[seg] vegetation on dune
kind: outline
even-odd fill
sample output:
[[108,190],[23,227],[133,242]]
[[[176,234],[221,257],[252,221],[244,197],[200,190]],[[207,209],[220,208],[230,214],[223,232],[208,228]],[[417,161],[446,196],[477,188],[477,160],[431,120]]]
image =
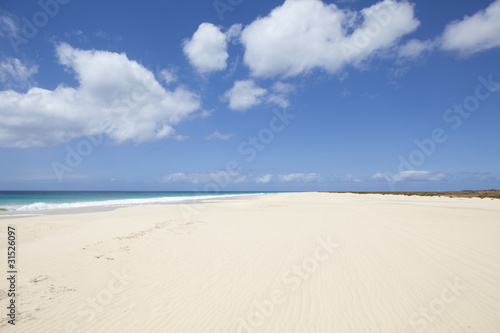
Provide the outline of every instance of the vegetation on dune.
[[350,192],[328,191],[322,191],[322,193],[343,193],[366,194],[371,194],[394,195],[417,196],[431,196],[429,197],[438,196],[447,196],[451,198],[470,198],[477,197],[482,199],[485,198],[500,199],[500,190],[489,189],[491,190],[472,190],[454,191],[432,192],[414,192],[410,191],[402,192]]

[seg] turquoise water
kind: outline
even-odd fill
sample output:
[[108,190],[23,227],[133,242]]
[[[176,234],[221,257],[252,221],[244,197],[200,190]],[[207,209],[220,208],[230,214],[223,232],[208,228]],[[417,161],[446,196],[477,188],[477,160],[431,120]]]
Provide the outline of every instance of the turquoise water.
[[102,192],[80,191],[0,191],[0,208],[3,208],[0,214],[25,213],[30,213],[48,210],[93,207],[112,207],[127,206],[158,203],[169,203],[193,200],[207,199],[227,197],[234,197],[264,194],[264,192],[224,192],[210,193],[188,192]]

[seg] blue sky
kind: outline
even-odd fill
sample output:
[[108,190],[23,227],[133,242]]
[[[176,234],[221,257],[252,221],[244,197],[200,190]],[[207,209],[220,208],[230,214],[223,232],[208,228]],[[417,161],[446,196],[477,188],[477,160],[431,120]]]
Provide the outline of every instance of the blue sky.
[[184,190],[188,191],[275,190],[454,190],[500,188],[500,61],[500,1],[325,1],[315,0],[257,1],[237,0],[168,2],[48,0],[24,2],[6,0],[0,7],[0,190]]

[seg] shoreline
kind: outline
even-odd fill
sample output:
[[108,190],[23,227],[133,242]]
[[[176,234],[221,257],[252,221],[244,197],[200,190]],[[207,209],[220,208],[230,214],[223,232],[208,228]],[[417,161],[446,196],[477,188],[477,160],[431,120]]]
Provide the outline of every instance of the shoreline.
[[[157,205],[185,203],[190,204],[196,204],[202,201],[235,198],[268,194],[289,193],[319,193],[342,194],[372,195],[395,196],[437,197],[460,198],[465,198],[496,199],[500,199],[500,190],[465,190],[461,191],[440,191],[436,192],[428,191],[398,191],[394,192],[360,191],[331,191],[283,192],[249,192],[246,194],[239,192],[234,192],[237,194],[206,194],[207,198],[201,198],[202,194],[195,199],[188,198],[167,202],[132,203],[128,204],[123,204],[97,205],[107,200],[91,202],[97,204],[94,206],[87,206],[66,208],[46,209],[36,209],[24,211],[10,210],[4,208],[0,208],[0,220],[4,219],[45,215],[68,214],[75,214],[113,210],[128,207],[148,205]],[[52,203],[56,205],[61,204],[69,204],[88,203],[88,201],[75,201],[77,202],[59,203]],[[103,193],[114,193],[112,192],[104,191]],[[82,191],[86,193],[94,191]],[[125,191],[120,193],[130,193]],[[65,192],[63,191],[53,191],[56,192]],[[162,193],[160,192],[150,192],[153,193]]]
[[[25,216],[53,215],[60,214],[74,214],[105,211],[129,207],[153,205],[187,204],[196,204],[202,201],[225,199],[235,199],[259,195],[272,194],[267,192],[250,192],[247,194],[243,194],[237,191],[237,194],[211,194],[188,197],[176,197],[176,200],[160,202],[155,202],[154,199],[161,199],[165,197],[152,198],[150,202],[140,203],[118,204],[100,205],[100,203],[107,202],[107,200],[99,201],[80,201],[64,203],[52,203],[55,205],[70,204],[82,204],[95,203],[95,205],[77,207],[48,209],[36,209],[23,211],[15,210],[4,210],[0,211],[0,219],[5,218],[13,218]],[[287,192],[278,192],[282,194]],[[132,199],[124,199],[128,201]]]
[[[11,328],[2,314],[0,327],[17,331],[94,332],[122,331],[127,332],[277,332],[420,332],[442,332],[447,330],[492,333],[500,328],[500,287],[496,281],[500,270],[500,222],[500,201],[494,200],[319,193],[305,192],[210,200],[194,205],[178,203],[122,207],[109,211],[74,214],[59,214],[0,220],[0,252],[5,253],[7,225],[14,226],[18,233],[19,268],[16,326]],[[7,306],[6,280],[0,286],[0,306]]]

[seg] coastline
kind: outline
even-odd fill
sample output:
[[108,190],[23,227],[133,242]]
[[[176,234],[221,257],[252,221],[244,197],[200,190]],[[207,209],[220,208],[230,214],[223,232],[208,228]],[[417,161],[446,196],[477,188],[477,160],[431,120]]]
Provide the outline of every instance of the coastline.
[[[121,207],[111,210],[69,214],[63,213],[0,220],[0,252],[5,253],[6,225],[14,225],[19,233],[19,311],[15,327],[7,327],[13,331],[100,332],[114,331],[185,332],[333,332],[369,331],[374,332],[419,332],[442,332],[446,330],[480,332],[496,332],[500,326],[500,288],[496,282],[500,268],[500,246],[497,240],[500,229],[500,200],[449,198],[317,193],[280,193],[238,198],[220,198],[194,204],[177,203]],[[2,283],[0,294],[2,308],[8,299]],[[0,327],[8,326],[3,315]]]
[[[50,191],[48,192],[41,192],[49,195],[54,193],[71,195],[78,194],[96,193],[99,195],[107,195],[117,193],[124,195],[133,195],[138,193],[147,194],[155,194],[155,197],[133,197],[117,199],[103,199],[98,197],[90,199],[85,197],[66,201],[52,202],[49,197],[45,198],[41,197],[39,200],[29,203],[4,205],[11,209],[0,208],[0,219],[21,216],[35,216],[49,214],[82,213],[87,212],[113,210],[119,208],[146,205],[186,203],[184,204],[194,204],[201,201],[244,197],[267,194],[273,192],[224,192],[211,194],[192,192],[104,192],[85,191],[69,192]],[[30,193],[30,191],[22,191],[22,193]],[[157,195],[162,194],[162,196]]]

